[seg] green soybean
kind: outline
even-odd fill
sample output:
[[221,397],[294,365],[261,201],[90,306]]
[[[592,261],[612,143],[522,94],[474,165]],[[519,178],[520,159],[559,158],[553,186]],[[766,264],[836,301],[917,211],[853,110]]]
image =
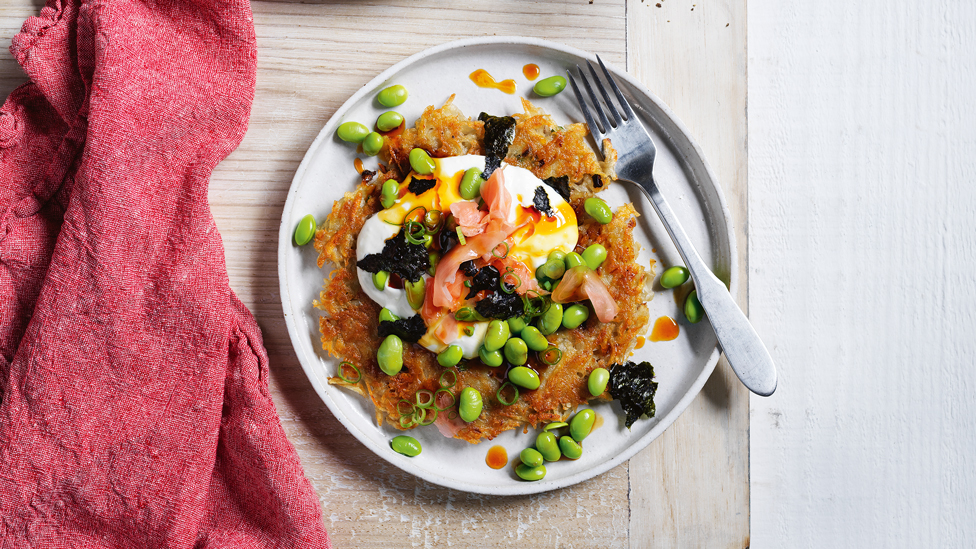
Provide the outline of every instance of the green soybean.
[[415,310],[419,310],[424,304],[426,284],[425,279],[421,277],[417,282],[404,281],[404,288],[409,305]]
[[369,156],[374,156],[379,153],[384,143],[384,139],[382,135],[376,132],[370,132],[362,142],[363,153]]
[[314,217],[310,213],[301,219],[296,227],[294,235],[294,241],[296,245],[303,246],[311,241],[314,236],[316,229],[316,223]]
[[400,319],[399,317],[391,312],[388,308],[382,308],[379,314],[379,319],[382,323],[382,321],[388,321],[392,322]]
[[565,77],[557,75],[540,80],[534,85],[533,90],[536,94],[542,97],[548,97],[556,95],[565,89],[567,81]]
[[524,329],[527,325],[523,317],[512,317],[507,320],[510,330],[510,335],[519,335]]
[[458,399],[459,415],[463,421],[470,423],[479,417],[483,408],[483,403],[481,394],[475,389],[471,387],[466,387],[461,392]]
[[537,280],[541,283],[547,281],[548,279],[545,274],[544,268],[546,264],[544,264],[535,269],[535,276]]
[[484,180],[482,177],[482,171],[473,167],[465,171],[459,186],[459,193],[461,197],[467,200],[471,200],[480,196],[480,187]]
[[413,148],[409,154],[409,161],[412,169],[417,173],[423,175],[427,175],[432,174],[436,166],[434,162],[426,151],[420,148]]
[[537,450],[533,448],[525,448],[520,454],[520,459],[522,463],[528,467],[533,468],[541,466],[544,464],[544,459],[541,453]]
[[604,225],[610,223],[613,217],[612,210],[606,202],[600,198],[596,197],[590,197],[584,201],[584,210],[599,223]]
[[544,351],[549,347],[549,343],[545,336],[541,333],[539,329],[533,326],[527,326],[522,332],[521,337],[525,342],[528,348],[534,351]]
[[537,373],[530,368],[523,366],[519,366],[511,369],[508,373],[508,378],[511,383],[529,390],[536,390],[540,385],[540,380]]
[[527,359],[528,349],[525,341],[520,338],[511,338],[506,341],[504,345],[504,353],[505,357],[510,363],[518,366],[526,363]]
[[404,435],[399,435],[401,436],[394,437],[391,442],[391,448],[398,453],[410,457],[414,457],[420,454],[422,450],[421,443],[412,437]]
[[552,432],[544,431],[537,436],[536,443],[536,448],[542,455],[546,461],[558,461],[561,455],[556,436]]
[[459,363],[463,356],[463,351],[461,347],[457,345],[450,345],[443,351],[437,355],[437,360],[440,365],[446,367],[450,367]]
[[601,367],[593,369],[588,378],[587,386],[589,393],[593,396],[597,396],[603,393],[607,386],[609,379],[609,371]]
[[366,126],[358,122],[352,121],[343,123],[339,126],[336,133],[339,138],[344,141],[358,144],[363,142],[363,141],[370,132]]
[[564,261],[567,254],[562,251],[557,249],[549,253],[547,260]]
[[372,274],[372,281],[376,289],[382,291],[384,290],[388,281],[390,272],[386,271],[381,271]]
[[564,261],[553,259],[549,259],[541,266],[542,272],[545,276],[547,278],[551,280],[559,280],[564,274],[566,269]]
[[489,322],[484,342],[484,346],[487,351],[495,351],[503,348],[509,339],[510,333],[510,328],[507,322],[495,319]]
[[692,290],[687,297],[684,304],[684,313],[686,318],[690,323],[694,324],[699,322],[704,318],[705,312],[697,295],[697,290]]
[[387,132],[399,127],[404,121],[404,117],[395,111],[390,111],[382,113],[378,118],[375,125],[378,130],[382,132]]
[[603,245],[596,243],[598,244],[593,244],[586,248],[582,254],[582,257],[585,263],[590,269],[597,270],[607,257],[607,250]]
[[389,108],[398,106],[404,103],[408,97],[408,91],[403,85],[393,85],[380,91],[377,97],[377,101],[383,106]]
[[564,309],[562,321],[562,326],[568,329],[575,329],[585,322],[589,316],[589,308],[580,304],[574,304]]
[[487,351],[483,346],[479,348],[479,357],[484,364],[491,367],[498,367],[503,363],[504,357],[501,350]]
[[545,426],[544,429],[546,431],[550,431],[568,426],[569,424],[565,422],[554,422]]
[[393,333],[386,337],[380,345],[377,352],[377,359],[380,369],[388,375],[396,375],[402,369],[403,363],[403,344],[401,339]]
[[436,272],[436,268],[439,262],[441,257],[439,253],[435,251],[429,251],[428,255],[430,264],[430,266],[428,270],[428,274],[433,277]]
[[570,422],[570,434],[575,441],[583,441],[590,433],[595,422],[596,414],[592,409],[584,409],[575,415]]
[[661,286],[665,288],[675,288],[685,283],[689,279],[690,275],[689,271],[685,267],[679,266],[674,266],[665,270],[661,277],[660,282]]
[[559,303],[551,303],[550,306],[543,315],[539,318],[538,323],[539,329],[543,335],[549,335],[555,332],[562,324],[563,312],[563,306]]
[[544,465],[541,465],[537,467],[529,467],[525,464],[521,464],[516,467],[516,474],[522,479],[528,481],[537,481],[543,479],[546,474],[546,469]]
[[559,447],[563,455],[572,460],[579,459],[582,454],[582,449],[578,442],[574,440],[571,436],[563,436],[559,438]]
[[586,263],[580,254],[575,252],[571,252],[566,255],[564,262],[567,270],[568,270],[574,267],[585,265]]
[[392,206],[399,197],[399,184],[393,179],[388,179],[383,184],[381,191],[381,203],[384,208],[388,208]]

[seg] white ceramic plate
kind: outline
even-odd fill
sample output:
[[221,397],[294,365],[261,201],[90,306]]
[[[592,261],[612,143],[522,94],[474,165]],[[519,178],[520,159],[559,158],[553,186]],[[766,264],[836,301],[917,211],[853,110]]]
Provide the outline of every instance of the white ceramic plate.
[[[657,415],[626,428],[618,402],[593,406],[606,422],[586,439],[582,459],[547,464],[548,473],[543,481],[525,482],[517,478],[512,467],[494,471],[485,464],[487,450],[496,443],[505,447],[511,460],[532,443],[538,431],[511,431],[477,445],[443,437],[434,426],[415,429],[410,433],[423,444],[423,453],[414,459],[392,452],[388,442],[400,432],[388,426],[377,426],[371,401],[326,383],[338,363],[320,349],[317,311],[312,306],[327,272],[316,267],[316,253],[311,245],[300,248],[291,243],[296,223],[309,212],[321,221],[330,213],[334,201],[356,186],[358,178],[354,168],[355,148],[335,138],[335,130],[343,121],[354,120],[370,125],[384,109],[374,100],[378,91],[392,84],[403,84],[410,92],[407,102],[396,108],[411,125],[428,105],[441,106],[453,92],[456,104],[467,116],[476,117],[483,111],[500,116],[522,111],[519,97],[527,97],[562,124],[583,121],[571,89],[550,99],[533,96],[532,83],[523,76],[522,67],[532,62],[541,68],[541,77],[566,74],[566,70],[594,56],[573,48],[532,38],[499,37],[452,42],[419,53],[386,70],[353,95],[330,119],[306,153],[290,188],[282,217],[279,239],[279,274],[285,319],[296,353],[316,392],[342,424],[369,449],[400,468],[436,484],[465,491],[500,495],[536,493],[567,486],[600,474],[630,458],[662,433],[697,395],[718,360],[716,341],[708,323],[687,325],[670,291],[658,289],[649,305],[651,322],[664,314],[680,320],[680,336],[672,342],[648,342],[634,354],[633,361],[649,360],[654,366],[659,387],[656,398]],[[629,97],[659,148],[653,174],[706,262],[735,290],[735,255],[731,219],[721,191],[697,146],[684,127],[658,98],[625,73],[608,67]],[[614,184],[601,194],[613,207],[632,201],[641,215],[635,237],[642,246],[641,264],[657,259],[658,270],[681,261],[649,203],[624,184]],[[514,78],[519,89],[515,95],[476,86],[468,76],[477,69],[485,69],[498,80]],[[367,169],[375,169],[375,158],[363,158]]]

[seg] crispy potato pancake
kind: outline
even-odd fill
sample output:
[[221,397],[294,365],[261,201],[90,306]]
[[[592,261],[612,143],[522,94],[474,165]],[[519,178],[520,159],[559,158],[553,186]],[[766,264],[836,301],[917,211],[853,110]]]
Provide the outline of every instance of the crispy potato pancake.
[[[531,352],[528,365],[540,373],[541,387],[534,391],[522,391],[516,404],[503,406],[495,395],[506,377],[505,367],[491,368],[474,359],[458,369],[454,394],[470,385],[482,394],[484,409],[480,417],[472,423],[438,421],[438,428],[450,436],[475,443],[511,429],[533,427],[564,418],[570,411],[592,399],[585,385],[592,369],[625,362],[647,325],[648,273],[637,261],[639,247],[632,238],[638,215],[630,203],[620,207],[609,225],[599,225],[583,212],[583,201],[611,183],[616,154],[606,141],[603,145],[606,161],[600,161],[586,140],[588,130],[583,123],[560,128],[544,113],[523,99],[524,114],[516,114],[516,135],[505,162],[531,170],[539,179],[567,175],[571,184],[571,202],[580,221],[577,252],[596,242],[606,246],[607,258],[598,271],[618,306],[618,315],[613,322],[600,323],[592,313],[586,323],[575,330],[560,330],[548,337],[562,352],[562,360],[548,367]],[[428,107],[413,127],[388,137],[380,157],[390,165],[375,182],[362,184],[339,200],[316,234],[315,243],[320,268],[330,263],[333,269],[314,305],[324,312],[320,319],[322,348],[337,359],[354,363],[363,374],[361,382],[350,384],[335,376],[329,381],[369,397],[375,405],[377,423],[384,421],[401,429],[397,403],[403,400],[413,402],[418,390],[437,391],[444,368],[437,363],[435,354],[416,344],[404,344],[403,369],[394,377],[381,372],[375,355],[382,338],[377,335],[379,307],[360,288],[356,271],[356,238],[367,218],[381,209],[379,198],[382,181],[394,177],[400,180],[409,172],[409,150],[420,146],[436,157],[483,153],[483,123],[466,118],[452,103],[453,97],[441,108]],[[606,393],[597,398],[610,399]]]

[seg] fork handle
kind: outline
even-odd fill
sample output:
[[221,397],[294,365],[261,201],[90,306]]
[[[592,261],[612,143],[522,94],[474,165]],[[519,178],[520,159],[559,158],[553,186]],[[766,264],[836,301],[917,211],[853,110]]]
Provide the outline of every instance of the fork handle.
[[650,174],[642,181],[638,181],[663,223],[690,273],[696,287],[697,293],[718,341],[732,369],[747,388],[758,395],[769,396],[775,391],[777,384],[777,374],[772,358],[746,316],[735,302],[726,285],[718,279],[702,259],[684,231]]

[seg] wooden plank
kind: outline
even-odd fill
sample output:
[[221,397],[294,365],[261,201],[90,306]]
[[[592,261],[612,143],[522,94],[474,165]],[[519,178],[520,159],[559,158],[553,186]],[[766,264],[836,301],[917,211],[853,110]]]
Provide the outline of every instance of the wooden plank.
[[[693,0],[628,0],[628,70],[666,102],[691,131],[721,183],[735,224],[738,247],[739,304],[746,307],[747,242],[746,237],[747,175],[746,144],[746,0],[720,0],[706,3]],[[739,549],[749,546],[748,443],[749,409],[748,394],[723,359],[699,396],[666,433],[630,461],[632,508],[644,511],[631,513],[631,547],[723,547]]]

